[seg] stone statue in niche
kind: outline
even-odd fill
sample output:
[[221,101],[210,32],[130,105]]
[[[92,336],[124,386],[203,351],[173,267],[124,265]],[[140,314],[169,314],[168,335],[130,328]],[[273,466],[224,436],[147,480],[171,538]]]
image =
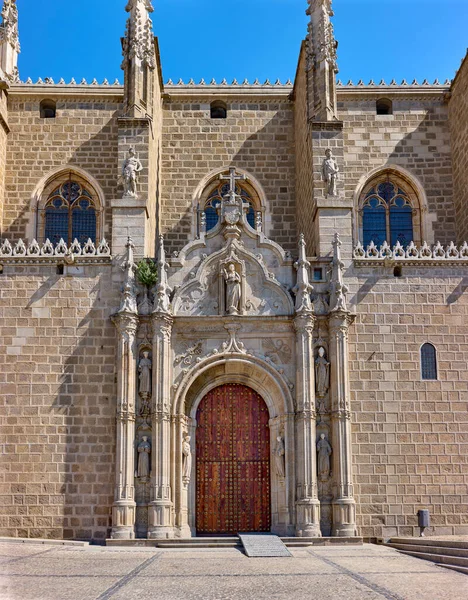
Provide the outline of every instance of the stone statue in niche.
[[150,460],[151,446],[148,440],[148,436],[143,436],[142,439],[137,448],[138,454],[138,460],[137,477],[145,480],[149,478],[150,474]]
[[275,457],[276,469],[278,477],[284,479],[285,477],[285,451],[284,440],[280,434],[277,438],[277,442],[275,450]]
[[183,441],[182,446],[183,462],[183,466],[182,479],[185,485],[188,485],[191,476],[192,464],[192,456],[190,442],[191,439],[189,435],[185,435]]
[[330,462],[330,457],[332,453],[332,449],[324,433],[322,433],[319,440],[317,444],[318,460],[318,471],[319,479],[323,481],[327,480],[329,478],[331,469]]
[[124,186],[124,197],[137,197],[137,182],[139,173],[144,169],[140,161],[137,157],[134,147],[129,148],[128,157],[123,164],[122,175]]
[[225,305],[227,314],[236,315],[240,313],[241,293],[241,277],[237,271],[234,263],[230,263],[223,273],[226,286],[226,301]]
[[327,186],[327,195],[333,197],[337,196],[337,183],[339,175],[339,168],[335,159],[333,156],[331,149],[326,149],[326,157],[323,162],[322,169],[322,174],[324,182],[326,182]]
[[138,368],[139,374],[139,392],[142,397],[151,395],[151,376],[152,362],[149,356],[149,352],[144,350],[143,354],[143,358],[140,359]]
[[316,390],[318,398],[323,398],[326,394],[329,388],[330,368],[330,364],[327,360],[325,356],[325,349],[321,346],[318,351],[318,356],[315,362],[316,380]]

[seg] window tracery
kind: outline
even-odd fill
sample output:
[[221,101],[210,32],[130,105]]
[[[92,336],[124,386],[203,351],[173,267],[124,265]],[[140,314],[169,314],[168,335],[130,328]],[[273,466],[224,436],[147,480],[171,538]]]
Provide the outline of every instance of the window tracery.
[[43,222],[43,237],[55,244],[62,239],[69,245],[76,239],[81,243],[86,243],[89,238],[96,244],[98,233],[98,212],[94,196],[88,188],[70,173],[67,180],[54,186],[45,203]]
[[420,240],[419,223],[420,219],[415,194],[401,180],[388,174],[378,178],[366,186],[361,197],[359,214],[362,245],[366,247],[372,242],[378,247],[386,242],[393,247],[398,241],[405,248],[413,241],[419,244]]

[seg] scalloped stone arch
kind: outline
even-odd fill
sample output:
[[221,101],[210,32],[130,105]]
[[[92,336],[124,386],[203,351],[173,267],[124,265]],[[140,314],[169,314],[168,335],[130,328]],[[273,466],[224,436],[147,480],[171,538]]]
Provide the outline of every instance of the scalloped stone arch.
[[31,196],[29,206],[28,223],[26,231],[26,239],[32,239],[37,237],[39,230],[39,209],[43,207],[48,198],[44,192],[54,181],[59,181],[62,176],[71,172],[75,174],[90,185],[95,193],[101,220],[99,228],[102,234],[105,230],[105,212],[106,202],[104,193],[102,188],[96,179],[89,173],[85,170],[75,165],[65,165],[50,171],[41,178],[37,184]]
[[228,383],[237,383],[245,385],[256,391],[264,400],[268,407],[271,420],[281,415],[294,413],[294,404],[291,392],[287,383],[277,371],[259,358],[241,354],[220,354],[205,360],[194,366],[184,379],[175,398],[173,409],[174,414],[184,414],[195,422],[198,405],[207,393],[218,386]]
[[[193,215],[192,222],[192,235],[194,238],[197,234],[197,213],[200,202],[204,200],[203,196],[207,188],[209,188],[220,175],[229,171],[229,169],[236,165],[226,165],[226,166],[213,170],[202,179],[196,188],[192,198],[192,211]],[[236,172],[247,177],[247,182],[255,191],[258,197],[260,204],[260,210],[263,216],[264,232],[267,237],[271,226],[271,215],[270,206],[265,192],[263,187],[256,177],[246,170],[236,166]]]
[[389,163],[375,168],[360,178],[354,192],[354,208],[353,225],[354,243],[361,241],[360,220],[359,216],[361,197],[366,187],[373,181],[386,174],[392,174],[397,178],[401,179],[413,192],[412,197],[417,202],[418,220],[418,235],[415,243],[420,244],[426,241],[431,244],[435,243],[433,229],[433,224],[437,217],[435,213],[429,213],[429,209],[427,197],[424,187],[415,175],[400,165]]

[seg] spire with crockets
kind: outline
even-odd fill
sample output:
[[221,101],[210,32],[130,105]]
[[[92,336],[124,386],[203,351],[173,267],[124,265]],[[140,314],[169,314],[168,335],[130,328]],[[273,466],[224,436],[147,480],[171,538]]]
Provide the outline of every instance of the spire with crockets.
[[0,25],[0,78],[14,84],[19,78],[17,65],[20,48],[18,28],[18,10],[16,4],[16,0],[4,0],[1,16],[2,16],[2,21]]
[[338,44],[335,39],[333,25],[330,18],[334,16],[332,5],[332,0],[308,0],[309,7],[306,11],[310,18],[306,43],[307,53],[307,69],[309,74],[310,88],[313,97],[310,109],[312,118],[317,121],[332,121],[337,120],[336,76],[338,72],[337,61],[337,50]]
[[125,73],[125,99],[127,115],[137,117],[149,113],[148,108],[151,102],[152,74],[156,66],[155,44],[152,21],[149,15],[154,12],[151,0],[129,0],[125,9],[129,14],[127,22],[125,36],[122,40],[123,58],[122,68]]

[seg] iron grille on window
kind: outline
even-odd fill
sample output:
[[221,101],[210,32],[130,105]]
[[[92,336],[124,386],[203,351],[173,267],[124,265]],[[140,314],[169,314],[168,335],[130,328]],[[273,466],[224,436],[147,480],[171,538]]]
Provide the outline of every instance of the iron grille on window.
[[61,238],[69,245],[75,239],[84,244],[90,238],[95,244],[97,235],[97,212],[91,195],[81,184],[76,181],[70,179],[51,193],[45,207],[45,222],[44,237],[55,244],[59,242]]
[[427,343],[422,346],[421,351],[421,360],[422,380],[437,380],[437,362],[436,349],[431,343]]
[[368,246],[372,241],[378,246],[382,245],[385,240],[393,247],[398,241],[404,247],[408,246],[413,239],[413,209],[406,192],[390,181],[386,181],[377,185],[367,192],[362,210],[363,240],[363,246]]
[[[211,193],[205,205],[206,223],[206,230],[209,231],[215,227],[216,227],[219,218],[216,206],[221,203],[223,197],[228,193],[230,188],[229,184],[221,184]],[[252,228],[255,228],[255,210],[254,203],[250,195],[243,187],[236,185],[236,194],[241,196],[244,202],[249,204],[249,208],[247,214],[247,221]]]

